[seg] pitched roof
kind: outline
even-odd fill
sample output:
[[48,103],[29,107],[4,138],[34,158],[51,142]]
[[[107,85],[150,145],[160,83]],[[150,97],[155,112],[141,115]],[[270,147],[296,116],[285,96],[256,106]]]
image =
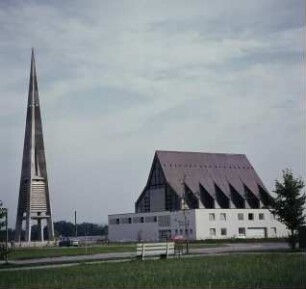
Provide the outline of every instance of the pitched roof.
[[160,163],[167,181],[170,186],[181,196],[184,194],[183,189],[183,183],[194,193],[198,193],[200,189],[200,185],[214,197],[215,185],[217,185],[230,199],[230,188],[229,183],[238,193],[244,193],[244,186],[246,186],[253,194],[259,198],[259,186],[261,186],[266,192],[267,190],[247,158],[244,154],[203,153],[197,152],[160,151],[156,151],[155,157],[157,157]]

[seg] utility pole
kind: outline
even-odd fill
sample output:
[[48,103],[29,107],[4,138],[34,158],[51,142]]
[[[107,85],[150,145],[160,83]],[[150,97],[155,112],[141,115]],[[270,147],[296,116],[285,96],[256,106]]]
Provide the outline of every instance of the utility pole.
[[6,259],[5,261],[7,265],[8,263],[8,208],[5,208],[6,224]]
[[87,256],[87,222],[85,225],[85,253]]
[[185,230],[186,242],[186,253],[188,256],[189,252],[189,231],[187,222],[186,209],[187,204],[186,199],[186,195],[185,184],[186,176],[185,174],[182,181],[183,191],[183,209]]
[[75,225],[75,236],[77,239],[77,213],[76,209],[74,213]]

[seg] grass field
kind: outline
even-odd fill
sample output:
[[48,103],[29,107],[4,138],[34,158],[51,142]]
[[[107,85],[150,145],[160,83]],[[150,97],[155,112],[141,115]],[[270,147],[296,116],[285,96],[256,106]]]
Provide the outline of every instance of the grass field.
[[[52,257],[67,256],[86,255],[90,255],[102,253],[119,252],[136,252],[136,244],[109,244],[105,245],[100,245],[88,246],[86,249],[84,246],[80,247],[54,247],[32,248],[17,248],[13,249],[9,256],[9,260],[19,260],[41,258]],[[215,244],[193,243],[195,244],[190,244],[190,248],[200,248],[207,247],[222,246],[222,244]]]
[[30,259],[51,257],[66,256],[86,255],[86,254],[90,255],[94,254],[114,252],[127,252],[136,251],[136,244],[112,244],[110,245],[100,245],[96,246],[78,247],[54,247],[32,248],[16,248],[12,250],[9,256],[9,260],[17,260]]
[[71,267],[20,271],[16,272],[0,272],[0,288],[7,288],[259,288],[263,287],[284,288],[305,288],[305,255],[288,253],[269,253],[265,254],[250,254],[198,257],[179,259],[137,261],[98,263],[100,264],[83,264]]

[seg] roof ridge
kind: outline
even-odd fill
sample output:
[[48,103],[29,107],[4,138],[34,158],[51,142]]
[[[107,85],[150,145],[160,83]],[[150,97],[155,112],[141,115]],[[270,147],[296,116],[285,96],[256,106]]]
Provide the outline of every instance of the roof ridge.
[[203,154],[220,155],[239,155],[246,156],[245,154],[239,153],[222,153],[206,152],[201,152],[197,151],[199,152],[191,151],[182,151],[166,150],[156,150],[155,153],[161,153],[159,152],[164,153],[162,152],[169,153],[180,153],[197,154]]

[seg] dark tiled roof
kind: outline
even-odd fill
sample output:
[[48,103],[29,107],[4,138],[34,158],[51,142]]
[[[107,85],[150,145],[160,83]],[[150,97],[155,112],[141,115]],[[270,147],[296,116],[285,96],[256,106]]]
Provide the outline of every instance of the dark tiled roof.
[[248,187],[253,193],[254,195],[259,197],[259,185],[266,191],[267,191],[264,185],[245,155],[241,154],[206,153],[194,152],[160,151],[156,151],[156,157],[158,158],[164,173],[166,179],[169,184],[179,195],[183,196],[183,182],[187,185],[192,192],[197,193],[202,185],[206,190],[212,194],[215,192],[214,186],[215,184],[230,198],[229,184],[231,184],[234,189],[243,195],[244,193],[244,185]]

